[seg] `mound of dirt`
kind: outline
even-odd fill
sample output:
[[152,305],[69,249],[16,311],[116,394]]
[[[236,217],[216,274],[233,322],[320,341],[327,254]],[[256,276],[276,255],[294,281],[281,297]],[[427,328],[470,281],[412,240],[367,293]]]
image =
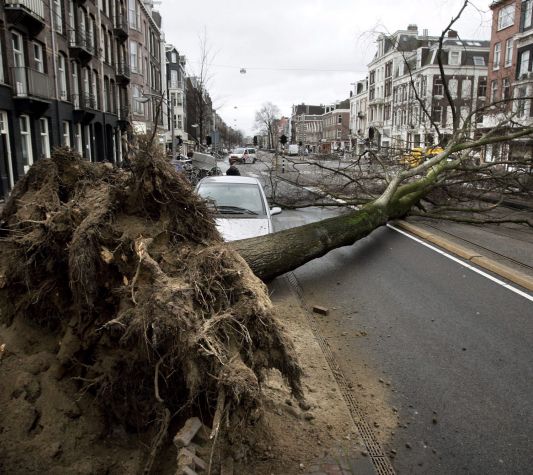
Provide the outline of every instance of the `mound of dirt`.
[[238,430],[257,418],[261,397],[261,384],[268,369],[278,369],[296,399],[302,397],[299,366],[293,348],[275,317],[264,284],[255,277],[241,257],[223,244],[208,209],[187,183],[148,141],[142,141],[129,171],[83,161],[68,149],[57,150],[51,160],[40,160],[16,186],[1,216],[0,277],[0,354],[0,434],[0,473],[164,473],[163,466],[173,466],[164,456],[157,457],[169,447],[171,437],[189,416],[196,415],[210,428],[214,418],[221,422],[217,438],[220,451],[238,442]]

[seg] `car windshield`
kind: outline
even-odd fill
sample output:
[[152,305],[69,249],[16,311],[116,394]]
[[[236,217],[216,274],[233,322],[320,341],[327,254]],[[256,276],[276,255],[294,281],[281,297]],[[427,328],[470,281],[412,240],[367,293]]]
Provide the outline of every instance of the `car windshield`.
[[264,202],[259,186],[255,184],[235,183],[205,183],[200,185],[197,192],[205,199],[214,201],[218,214],[239,215],[260,215],[264,216],[266,213]]
[[253,154],[257,153],[256,152],[255,149],[248,149],[248,153]]
[[234,149],[233,153],[241,154],[244,153],[244,148],[238,148]]

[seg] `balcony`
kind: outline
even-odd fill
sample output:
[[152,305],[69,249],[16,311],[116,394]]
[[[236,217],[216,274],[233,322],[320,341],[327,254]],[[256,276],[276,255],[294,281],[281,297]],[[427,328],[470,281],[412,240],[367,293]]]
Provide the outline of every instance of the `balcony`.
[[128,106],[119,106],[118,109],[118,121],[122,127],[126,126],[128,122],[129,124],[130,111]]
[[5,11],[8,22],[12,23],[15,25],[22,25],[26,26],[31,34],[36,35],[42,31],[45,25],[45,19],[44,4],[43,0],[5,0]]
[[49,103],[51,99],[50,88],[50,83],[48,75],[26,67],[12,67],[12,73],[15,98],[32,99],[41,100]]
[[127,62],[118,62],[116,65],[116,77],[117,83],[124,85],[127,85],[130,81],[131,73],[130,68]]
[[69,47],[71,56],[78,59],[83,63],[89,62],[95,54],[95,50],[93,41],[89,34],[86,32],[75,30],[69,30]]
[[75,110],[82,111],[93,110],[95,109],[96,103],[94,94],[86,92],[83,93],[72,95],[72,102]]
[[113,27],[113,31],[119,40],[124,41],[128,38],[129,31],[128,33],[128,23],[126,15],[116,15],[114,18]]

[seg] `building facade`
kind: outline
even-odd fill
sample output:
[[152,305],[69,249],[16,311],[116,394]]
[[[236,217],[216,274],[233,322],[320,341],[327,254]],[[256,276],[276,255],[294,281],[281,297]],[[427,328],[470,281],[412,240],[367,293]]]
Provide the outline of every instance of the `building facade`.
[[298,105],[293,105],[292,109],[290,133],[291,131],[290,143],[297,144],[308,149],[312,152],[318,151],[322,134],[322,116],[325,112],[325,106],[321,105],[307,105],[302,103]]
[[[0,161],[0,195],[6,196],[18,180],[37,159],[50,157],[54,147],[67,146],[78,152],[85,160],[102,161],[120,164],[127,153],[127,135],[133,120],[153,122],[153,109],[149,103],[133,107],[132,97],[148,91],[155,94],[161,91],[161,64],[156,43],[161,33],[153,17],[158,17],[139,0],[102,0],[97,1],[51,0],[6,0],[0,4]],[[143,52],[131,52],[132,38]],[[146,76],[140,73],[140,67],[147,70]]]
[[320,153],[327,154],[337,151],[348,151],[350,148],[350,101],[348,99],[337,104],[326,106],[325,112],[321,117],[321,127],[322,131],[320,141]]
[[171,147],[172,141],[171,132],[173,129],[174,135],[174,139],[178,145],[181,144],[181,153],[187,154],[189,144],[186,129],[187,120],[186,113],[186,98],[185,83],[186,75],[185,71],[186,61],[186,57],[179,54],[178,50],[172,45],[166,45],[167,83],[167,100],[169,105],[170,111],[168,119],[168,128],[169,132],[167,140]]
[[[428,35],[427,29],[420,34],[416,25],[409,25],[406,30],[400,30],[391,35],[382,35],[378,38],[376,55],[369,65],[368,80],[356,82],[356,90],[351,99],[351,129],[357,145],[357,153],[363,153],[366,148],[377,149],[386,154],[399,154],[416,147],[430,146],[437,143],[444,144],[453,130],[453,113],[446,95],[438,63],[438,37]],[[462,126],[467,119],[472,137],[481,126],[482,115],[473,113],[485,103],[487,92],[487,68],[489,60],[489,42],[473,40],[463,40],[451,29],[443,40],[442,60],[445,77],[456,112],[456,126]]]
[[[489,87],[489,94],[487,104],[491,106],[485,115],[483,124],[486,130],[493,127],[504,118],[512,119],[516,127],[523,126],[531,126],[533,122],[533,100],[529,99],[533,94],[533,0],[501,0],[493,2],[490,6],[492,11],[491,49],[488,77]],[[524,137],[509,144],[496,144],[487,146],[484,155],[484,160],[488,162],[501,161],[506,161],[510,162],[508,166],[515,166],[511,163],[524,158],[531,159],[533,155],[533,141]]]

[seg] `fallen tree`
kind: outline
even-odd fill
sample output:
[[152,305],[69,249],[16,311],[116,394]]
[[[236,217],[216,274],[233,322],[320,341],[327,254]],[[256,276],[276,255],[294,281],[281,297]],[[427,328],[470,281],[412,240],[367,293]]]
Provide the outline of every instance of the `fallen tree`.
[[[275,317],[264,284],[255,277],[240,256],[223,244],[208,209],[185,179],[166,161],[158,147],[149,142],[142,143],[129,171],[88,163],[68,149],[57,150],[51,160],[40,160],[16,186],[2,214],[0,257],[0,322],[13,333],[2,349],[4,382],[0,397],[3,407],[0,425],[4,429],[0,468],[7,473],[31,473],[35,462],[42,473],[57,470],[53,457],[48,457],[34,435],[59,443],[65,456],[61,461],[64,471],[77,474],[80,443],[97,463],[106,437],[119,427],[141,436],[148,449],[131,449],[142,454],[118,473],[151,472],[161,447],[169,442],[169,428],[178,428],[189,416],[201,414],[204,425],[215,425],[214,435],[219,443],[228,438],[236,448],[239,436],[260,406],[261,384],[268,369],[279,369],[295,397],[301,400],[300,369],[292,347]],[[66,380],[76,383],[65,389],[76,400],[86,393],[93,396],[101,413],[100,434],[86,435],[81,443],[67,430],[57,432],[57,422],[52,422],[51,408],[35,405],[42,391]],[[37,326],[40,344],[33,350],[20,327],[28,324]],[[27,367],[37,351],[48,362],[34,372]],[[39,416],[19,433],[18,413]],[[98,471],[93,464],[90,473]]]

